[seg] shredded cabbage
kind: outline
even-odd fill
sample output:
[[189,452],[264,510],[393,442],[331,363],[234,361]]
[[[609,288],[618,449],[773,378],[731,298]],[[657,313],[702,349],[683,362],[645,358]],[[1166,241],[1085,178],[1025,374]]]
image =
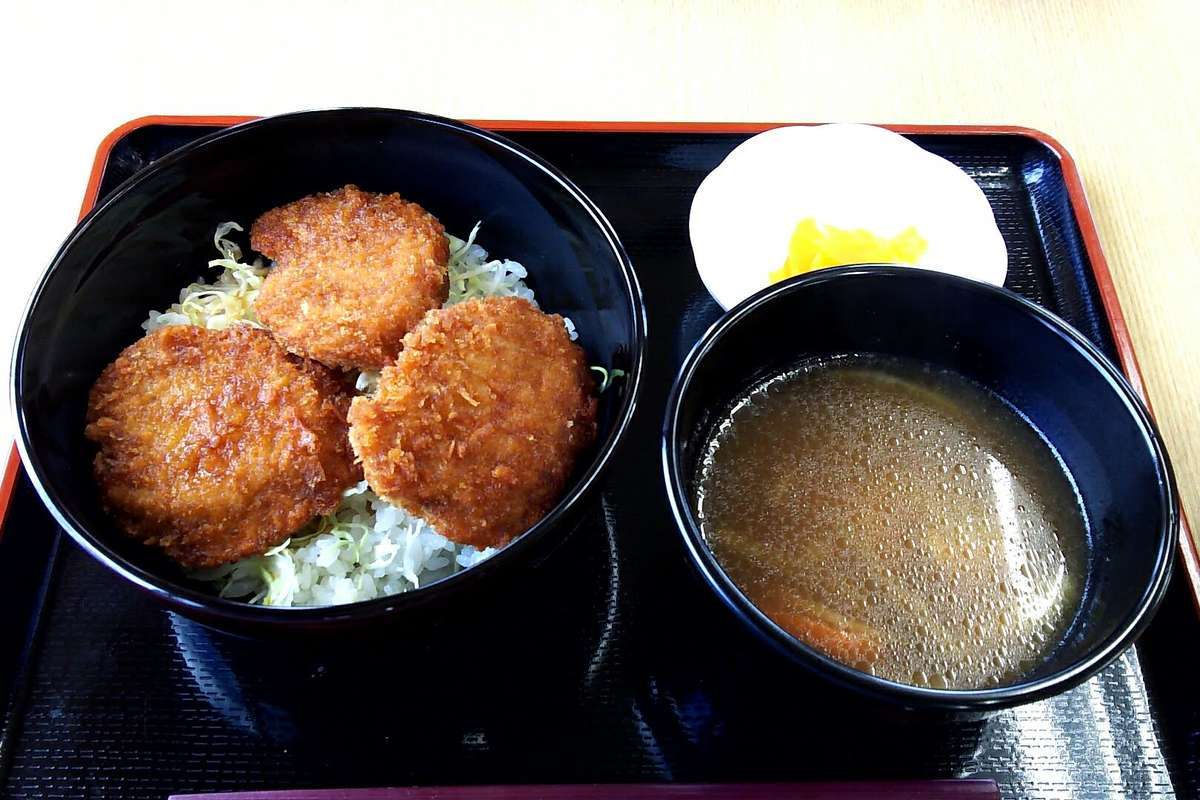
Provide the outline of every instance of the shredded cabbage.
[[601,382],[598,388],[598,393],[602,393],[607,390],[614,381],[625,376],[625,371],[618,368],[611,369],[611,370],[598,366],[591,366],[590,370],[600,373],[601,378]]
[[232,231],[242,232],[243,228],[235,222],[225,222],[218,226],[214,234],[213,243],[221,257],[207,262],[210,268],[220,267],[223,271],[211,285],[201,279],[181,291],[180,300],[163,312],[152,311],[142,327],[148,332],[170,325],[187,324],[220,330],[234,324],[247,324],[260,328],[253,306],[268,270],[259,258],[251,264],[242,263],[242,249],[226,236]]
[[[444,307],[448,307],[470,299],[492,296],[514,296],[523,298],[538,306],[534,294],[524,281],[528,276],[526,268],[517,261],[490,259],[487,250],[474,242],[483,222],[477,222],[465,241],[447,233],[450,255],[448,264],[449,282],[449,295]],[[573,342],[578,336],[575,326],[569,318],[562,317],[570,338]]]
[[474,242],[482,223],[475,224],[466,241],[448,234],[450,256],[448,264],[449,280],[449,295],[446,307],[471,299],[492,296],[514,296],[521,297],[535,304],[534,293],[523,283],[528,274],[523,265],[515,261],[490,259],[487,250]]

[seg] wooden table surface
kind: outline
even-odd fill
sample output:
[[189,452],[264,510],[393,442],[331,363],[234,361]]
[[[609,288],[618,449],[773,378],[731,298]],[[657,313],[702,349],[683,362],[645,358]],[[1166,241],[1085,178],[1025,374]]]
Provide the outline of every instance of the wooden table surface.
[[6,269],[0,273],[0,323],[5,351],[26,293],[73,221],[92,151],[106,132],[125,120],[148,114],[266,114],[311,107],[366,104],[414,108],[457,117],[488,118],[1004,123],[1038,127],[1059,139],[1077,158],[1152,399],[1175,463],[1186,509],[1200,522],[1200,107],[1200,4],[1193,2],[942,0],[919,2],[600,2],[588,5],[556,2],[326,3],[212,1],[201,4],[129,3],[71,9],[70,21],[48,4],[10,4],[3,12],[9,37],[0,55],[3,73],[23,78],[4,82],[4,108],[18,112],[23,125],[6,124],[0,149],[7,195]]

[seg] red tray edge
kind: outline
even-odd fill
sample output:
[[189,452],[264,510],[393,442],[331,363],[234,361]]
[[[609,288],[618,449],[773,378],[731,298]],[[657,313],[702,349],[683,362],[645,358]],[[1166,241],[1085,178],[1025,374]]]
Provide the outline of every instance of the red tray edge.
[[234,792],[171,795],[167,800],[610,800],[615,797],[630,800],[831,800],[835,798],[870,798],[878,800],[998,800],[1001,792],[993,779],[942,779],[926,781],[723,784],[610,784],[461,786],[439,787],[397,787]]
[[[1153,412],[1130,335],[1075,160],[1067,149],[1049,134],[1033,128],[1007,125],[884,125],[886,129],[907,134],[1009,134],[1032,138],[1051,150],[1060,160],[1073,212],[1077,220],[1117,351],[1121,367],[1135,391]],[[515,120],[474,119],[465,122],[496,131],[680,132],[689,133],[755,133],[789,124],[817,124],[810,123],[593,121]],[[259,118],[254,116],[151,115],[133,119],[113,129],[98,145],[79,214],[80,220],[94,207],[111,149],[124,137],[137,129],[154,125],[231,126]],[[1196,611],[1200,615],[1200,554],[1180,501],[1180,551]],[[1,537],[21,461],[14,441],[0,485],[0,535]]]

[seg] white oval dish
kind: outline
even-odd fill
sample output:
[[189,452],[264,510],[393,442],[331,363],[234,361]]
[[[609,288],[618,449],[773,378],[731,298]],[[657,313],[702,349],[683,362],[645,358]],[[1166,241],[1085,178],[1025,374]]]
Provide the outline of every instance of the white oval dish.
[[822,224],[850,229],[863,228],[879,236],[893,236],[914,225],[929,247],[915,265],[1001,286],[1007,273],[1007,251],[985,194],[968,175],[952,163],[883,128],[858,124],[781,127],[756,135],[733,150],[702,182],[692,201],[689,228],[697,269],[708,290],[723,308],[729,308],[770,283],[769,272],[784,264],[791,235],[798,221],[810,217]]

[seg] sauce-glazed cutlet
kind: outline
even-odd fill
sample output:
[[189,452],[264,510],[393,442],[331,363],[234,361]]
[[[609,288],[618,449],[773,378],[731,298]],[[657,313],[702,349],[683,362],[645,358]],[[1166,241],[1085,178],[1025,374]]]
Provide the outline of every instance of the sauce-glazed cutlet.
[[378,370],[394,362],[405,334],[429,311],[442,305],[448,297],[448,243],[442,224],[422,207],[395,194],[373,194],[348,185],[336,191],[308,196],[262,214],[251,228],[251,247],[274,261],[256,301],[257,316],[293,352],[341,369]]
[[160,548],[188,569],[215,566],[264,552],[304,526],[316,515],[330,513],[359,475],[348,440],[346,414],[350,396],[328,368],[290,355],[266,331],[243,325],[216,331],[194,326],[171,326],[154,331],[124,350],[102,373],[90,393],[85,436],[100,447],[93,464],[103,503],[127,535]]
[[407,337],[397,363],[383,370],[376,395],[355,397],[350,412],[352,445],[363,464],[366,479],[375,492],[430,522],[435,529],[456,542],[482,547],[503,545],[540,519],[559,500],[579,454],[592,444],[596,430],[596,405],[591,377],[583,350],[569,339],[562,317],[542,313],[526,300],[509,297],[473,300],[430,313]]

